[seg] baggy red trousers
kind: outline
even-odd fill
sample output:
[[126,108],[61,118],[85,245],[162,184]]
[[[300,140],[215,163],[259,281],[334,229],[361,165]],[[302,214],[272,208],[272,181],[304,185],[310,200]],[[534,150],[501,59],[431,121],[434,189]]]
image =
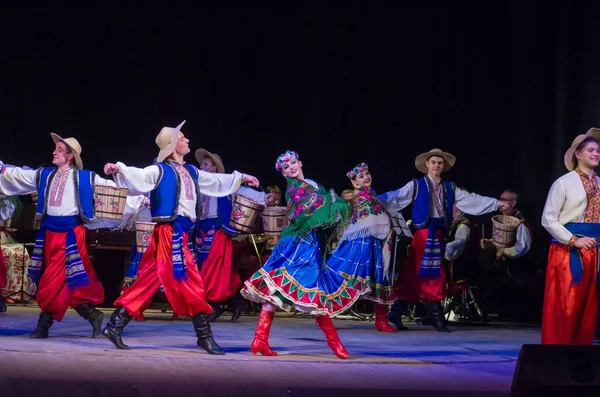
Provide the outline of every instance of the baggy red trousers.
[[173,228],[171,224],[158,224],[155,228],[149,245],[140,261],[138,279],[114,302],[114,306],[122,306],[133,316],[138,320],[143,320],[143,313],[150,305],[156,291],[162,285],[167,299],[174,312],[180,316],[192,316],[199,313],[210,313],[214,310],[206,302],[204,286],[200,275],[194,263],[194,258],[187,245],[189,237],[188,233],[184,233],[182,246],[187,270],[187,280],[176,280],[173,274],[172,255],[172,238]]
[[44,242],[44,266],[37,290],[36,300],[42,312],[50,312],[54,320],[62,321],[68,307],[74,308],[81,304],[89,304],[98,305],[104,301],[104,290],[91,264],[85,240],[85,229],[81,224],[74,228],[75,235],[80,256],[90,283],[86,286],[74,289],[68,289],[66,278],[66,238],[67,232],[58,232],[46,231]]
[[217,230],[214,234],[207,258],[201,265],[200,275],[204,283],[206,294],[206,299],[211,302],[223,302],[236,295],[241,284],[241,280],[237,268],[232,264],[233,251],[231,238],[225,234],[222,230]]
[[542,344],[592,344],[594,336],[598,303],[598,288],[596,284],[596,248],[589,250],[583,249],[579,251],[583,266],[583,273],[581,282],[575,285],[571,283],[572,279],[570,269],[570,247],[562,244],[552,244],[549,253],[547,266],[542,319]]

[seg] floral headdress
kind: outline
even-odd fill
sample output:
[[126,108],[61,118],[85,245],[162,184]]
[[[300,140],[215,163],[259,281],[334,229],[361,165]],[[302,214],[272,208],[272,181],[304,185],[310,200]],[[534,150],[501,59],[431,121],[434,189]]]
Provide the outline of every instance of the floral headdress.
[[293,151],[287,150],[286,152],[280,155],[277,159],[275,166],[276,170],[281,172],[285,163],[289,162],[292,159],[298,159],[299,157],[297,153]]
[[363,162],[356,166],[351,170],[347,172],[346,176],[351,179],[358,175],[358,174],[367,170],[368,169],[368,165],[367,164]]

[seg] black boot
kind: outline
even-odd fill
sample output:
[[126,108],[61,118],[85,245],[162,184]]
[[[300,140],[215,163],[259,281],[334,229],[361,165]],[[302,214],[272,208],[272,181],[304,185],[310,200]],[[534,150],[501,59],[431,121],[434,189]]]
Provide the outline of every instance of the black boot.
[[407,309],[409,302],[407,301],[396,300],[392,306],[389,313],[387,317],[389,322],[393,323],[396,327],[398,331],[409,330],[406,326],[403,325],[402,320],[402,316],[405,310]]
[[432,313],[431,301],[425,301],[423,302],[425,309],[426,307],[426,314],[419,319],[419,323],[422,325],[429,325],[433,326],[434,324]]
[[93,330],[92,338],[97,338],[100,334],[102,330],[102,323],[104,316],[103,312],[97,309],[93,306],[89,304],[82,304],[75,307],[76,312],[83,318],[89,321],[92,326]]
[[197,337],[197,345],[205,350],[210,354],[221,355],[225,354],[225,351],[214,341],[208,320],[207,319],[207,315],[204,313],[199,313],[192,316],[192,321]]
[[39,317],[38,323],[36,328],[32,332],[29,336],[31,338],[48,338],[48,329],[52,326],[53,322],[52,314],[47,312],[42,312]]
[[450,332],[446,326],[445,317],[443,311],[442,306],[440,301],[434,301],[430,302],[431,306],[431,317],[433,325],[438,332]]
[[131,348],[123,343],[121,338],[121,334],[124,328],[130,321],[133,317],[122,307],[118,307],[113,313],[110,318],[106,325],[102,331],[102,334],[114,344],[116,348],[124,350],[130,350]]
[[0,300],[0,313],[4,313],[7,312],[7,307],[3,299],[1,297]]
[[213,312],[207,315],[207,319],[209,322],[213,322],[217,320],[221,315],[222,311],[220,303],[212,302],[208,302],[211,307],[213,308]]
[[238,294],[232,298],[232,315],[231,322],[235,322],[240,318],[244,303],[244,299]]

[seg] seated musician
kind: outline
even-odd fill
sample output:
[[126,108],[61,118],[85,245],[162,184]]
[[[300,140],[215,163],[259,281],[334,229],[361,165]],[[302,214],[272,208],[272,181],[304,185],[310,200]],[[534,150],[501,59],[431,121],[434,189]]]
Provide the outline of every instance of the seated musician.
[[482,239],[480,244],[481,248],[481,253],[479,257],[479,262],[488,269],[489,297],[488,302],[489,310],[496,311],[500,318],[509,318],[515,320],[525,320],[534,309],[529,304],[534,301],[529,295],[529,286],[535,276],[536,270],[534,262],[524,257],[531,250],[532,236],[530,225],[524,215],[517,207],[519,196],[517,192],[507,188],[501,195],[501,199],[507,202],[507,206],[499,210],[495,215],[506,215],[518,218],[521,222],[517,228],[515,245],[504,248],[497,248],[490,239]]

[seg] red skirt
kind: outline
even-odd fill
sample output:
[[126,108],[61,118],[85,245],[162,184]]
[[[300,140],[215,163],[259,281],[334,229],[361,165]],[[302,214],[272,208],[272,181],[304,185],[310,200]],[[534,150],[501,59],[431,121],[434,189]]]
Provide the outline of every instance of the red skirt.
[[66,232],[56,232],[46,231],[44,243],[44,266],[42,275],[37,289],[36,300],[42,312],[52,313],[53,320],[62,321],[68,307],[75,308],[81,304],[89,304],[98,305],[104,301],[104,290],[91,264],[85,240],[85,228],[79,224],[74,230],[80,256],[89,280],[89,285],[72,290],[68,288],[66,277]]
[[223,302],[236,295],[241,285],[241,280],[236,267],[232,265],[233,250],[232,249],[232,239],[220,230],[218,230],[214,233],[213,238],[207,258],[201,265],[200,274],[204,282],[207,300],[211,302]]
[[[416,230],[412,239],[410,251],[406,260],[402,265],[397,279],[393,288],[398,300],[408,301],[415,304],[420,300],[427,301],[440,301],[445,299],[447,294],[446,285],[446,273],[444,263],[442,263],[439,278],[422,278],[418,276],[424,252],[428,233],[428,228]],[[443,242],[443,230],[437,230],[438,239]],[[443,254],[445,246],[442,243],[441,251]]]
[[592,344],[596,325],[596,316],[598,305],[598,287],[596,283],[596,248],[589,250],[579,250],[583,265],[582,281],[576,285],[571,285],[570,258],[570,248],[562,244],[552,244],[550,248],[547,266],[542,322],[542,344]]
[[150,305],[156,291],[162,285],[167,299],[174,312],[180,316],[192,316],[199,313],[210,313],[214,310],[206,302],[204,286],[202,280],[194,262],[194,258],[187,245],[189,234],[184,232],[182,245],[187,271],[187,280],[178,280],[174,278],[172,262],[172,238],[173,228],[171,224],[158,224],[155,228],[150,242],[140,262],[140,272],[136,281],[114,302],[114,306],[122,306],[133,316],[138,320],[143,320],[143,313]]

